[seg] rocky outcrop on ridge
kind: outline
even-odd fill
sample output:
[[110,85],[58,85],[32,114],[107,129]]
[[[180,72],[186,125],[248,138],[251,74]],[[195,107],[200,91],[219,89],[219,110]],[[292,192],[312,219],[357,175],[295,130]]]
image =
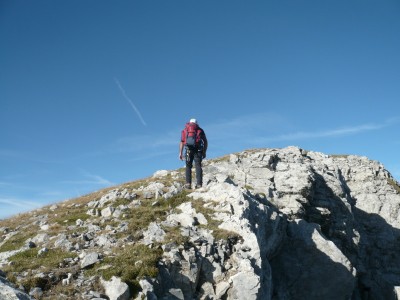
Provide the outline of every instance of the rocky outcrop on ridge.
[[204,187],[187,192],[183,189],[183,170],[156,172],[152,178],[112,188],[80,199],[58,204],[27,214],[23,219],[0,221],[0,285],[7,285],[7,289],[0,288],[0,299],[55,299],[100,299],[356,299],[397,299],[400,295],[400,187],[380,163],[358,156],[331,156],[294,147],[281,149],[265,149],[244,151],[221,158],[204,162]]

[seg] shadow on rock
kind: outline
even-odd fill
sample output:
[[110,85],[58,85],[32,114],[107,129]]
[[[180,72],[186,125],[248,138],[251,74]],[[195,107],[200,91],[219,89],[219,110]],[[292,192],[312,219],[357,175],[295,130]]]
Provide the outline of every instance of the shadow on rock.
[[355,275],[350,263],[333,242],[326,240],[320,232],[317,224],[309,223],[303,220],[288,223],[287,236],[281,251],[271,262],[274,290],[272,299],[348,299],[351,297],[355,283]]
[[[303,205],[305,213],[304,220],[289,223],[286,239],[278,256],[271,261],[274,286],[274,299],[350,299],[356,300],[385,299],[398,299],[398,288],[400,281],[400,231],[389,224],[379,214],[371,214],[357,208],[357,199],[352,198],[350,190],[339,170],[339,177],[342,187],[342,193],[338,195],[332,190],[324,177],[316,173],[313,189],[308,198],[309,203]],[[341,253],[337,253],[330,243],[334,244]]]

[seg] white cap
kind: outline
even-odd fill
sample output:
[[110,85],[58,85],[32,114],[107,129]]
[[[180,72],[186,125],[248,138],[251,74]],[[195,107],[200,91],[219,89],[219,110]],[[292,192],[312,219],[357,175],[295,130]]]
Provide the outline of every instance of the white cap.
[[192,123],[196,123],[197,125],[197,120],[193,118],[192,119],[191,118],[189,122]]

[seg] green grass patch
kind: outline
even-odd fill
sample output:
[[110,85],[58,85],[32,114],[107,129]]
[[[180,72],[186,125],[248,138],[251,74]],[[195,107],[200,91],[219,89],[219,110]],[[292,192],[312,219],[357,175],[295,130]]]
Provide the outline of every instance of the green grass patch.
[[179,182],[179,180],[174,179],[174,178],[169,172],[168,174],[162,177],[157,178],[156,181],[157,182],[161,183],[166,187],[172,186],[174,182]]
[[183,245],[189,242],[189,237],[187,236],[182,236],[181,231],[179,226],[175,227],[166,227],[162,229],[166,232],[166,235],[164,239],[164,244],[169,243],[174,243],[178,245]]
[[330,155],[330,157],[335,158],[347,158],[350,156],[347,154],[332,154],[334,155]]
[[237,239],[242,239],[242,237],[238,234],[234,232],[227,230],[219,228],[217,228],[213,230],[213,235],[216,241],[220,240]]
[[[20,248],[25,245],[26,240],[33,237],[37,234],[37,231],[22,231],[12,236],[6,241],[4,243],[0,248],[0,252],[4,252],[9,251],[16,250]],[[32,228],[36,230],[36,227]]]
[[[51,300],[56,299],[77,299],[75,295],[80,294],[83,292],[78,288],[80,287],[77,287],[72,284],[63,286],[62,283],[59,283],[56,285],[51,286],[51,290],[47,292],[47,294],[45,298],[42,299],[47,299]],[[99,290],[93,289],[94,290],[98,291]],[[61,295],[63,296],[61,298],[60,294]],[[77,298],[80,299],[82,298]]]
[[216,163],[225,162],[229,162],[230,160],[230,155],[224,155],[226,156],[219,157],[212,160],[212,161]]
[[139,207],[134,209],[126,215],[129,222],[128,228],[133,232],[139,230],[147,228],[151,222],[154,222],[161,218],[165,217],[166,213],[166,210],[159,207],[153,207],[150,205],[143,204]]
[[51,286],[50,285],[47,279],[42,278],[38,277],[29,276],[22,280],[21,283],[22,287],[23,286],[26,291],[29,291],[33,288],[38,287],[42,289],[43,290],[47,289]]
[[[90,269],[85,271],[85,276],[92,276],[96,275],[101,276],[106,280],[110,280],[114,276],[118,277],[130,286],[132,293],[137,294],[140,290],[139,280],[144,277],[157,277],[158,273],[157,263],[162,255],[162,249],[158,248],[150,248],[141,244],[136,244],[131,246],[126,246],[125,248],[118,250],[113,257],[107,257],[99,264]],[[106,268],[100,268],[105,266],[109,266]]]
[[242,237],[238,234],[224,229],[218,228],[222,221],[216,220],[216,219],[212,217],[215,212],[213,209],[205,206],[205,202],[201,200],[196,200],[198,201],[193,201],[192,204],[193,208],[195,209],[197,213],[202,213],[206,219],[208,224],[205,226],[201,226],[203,227],[213,231],[213,235],[216,241],[217,240],[227,240],[231,238],[240,238]]
[[53,269],[58,267],[59,263],[63,261],[66,258],[75,258],[77,254],[65,252],[59,249],[52,249],[38,257],[38,248],[33,248],[22,252],[20,252],[10,257],[9,260],[13,262],[13,264],[4,268],[4,272],[21,272],[36,269],[43,267],[46,269]]
[[217,227],[221,224],[221,221],[217,220],[215,220],[212,216],[215,212],[212,208],[205,206],[205,202],[202,200],[197,200],[192,202],[192,207],[197,211],[195,212],[203,214],[206,219],[208,223],[207,228],[213,229]]
[[176,170],[181,177],[182,178],[184,179],[185,177],[186,167],[181,167],[183,168],[180,168]]
[[86,209],[84,208],[74,208],[72,209],[71,209],[61,213],[57,213],[57,216],[52,219],[51,220],[52,223],[57,223],[61,225],[69,226],[71,225],[75,225],[77,220],[79,219],[83,221],[88,220],[91,216],[85,213],[87,212],[86,211],[81,211]]
[[400,187],[398,183],[398,182],[391,178],[390,178],[388,179],[387,180],[388,184],[392,186],[398,194],[399,192],[400,194]]
[[138,180],[133,182],[127,183],[121,186],[123,187],[120,188],[126,188],[135,190],[138,189],[143,186],[147,186],[150,182],[151,181],[150,178],[146,178],[144,179]]
[[21,228],[21,226],[25,226],[30,223],[31,223],[31,215],[28,211],[27,213],[19,214],[15,216],[8,218],[9,219],[0,220],[0,227],[3,227],[8,228],[9,231],[13,231],[18,229],[16,228]]
[[119,198],[117,199],[113,202],[112,201],[112,206],[115,207],[117,207],[121,205],[128,205],[133,201],[128,199],[123,198]]
[[166,216],[170,210],[175,208],[179,205],[183,203],[192,200],[187,196],[188,192],[182,190],[182,192],[166,200],[164,199],[160,199],[157,205],[153,206],[152,204],[155,200],[143,200],[142,205],[131,209],[127,214],[127,218],[129,221],[129,228],[131,233],[148,227],[149,224],[158,220],[158,219],[163,220],[167,217]]

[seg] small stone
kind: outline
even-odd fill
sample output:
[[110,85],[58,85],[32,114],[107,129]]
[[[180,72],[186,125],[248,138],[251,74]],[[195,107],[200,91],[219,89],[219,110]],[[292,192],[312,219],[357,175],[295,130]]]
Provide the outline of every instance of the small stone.
[[173,297],[172,299],[180,300],[184,300],[185,299],[183,293],[181,289],[173,288],[174,289],[169,289],[168,294],[168,296]]
[[110,281],[106,281],[101,278],[101,283],[103,286],[105,290],[106,294],[109,298],[111,300],[127,300],[130,298],[130,294],[129,287],[126,283],[122,282],[120,278],[113,276]]
[[230,286],[231,285],[227,282],[223,281],[216,285],[216,289],[215,291],[216,297],[217,299],[221,299],[226,293]]
[[95,252],[93,252],[84,256],[81,262],[81,267],[82,269],[92,265],[99,261],[99,254]]
[[39,250],[37,255],[40,256],[41,256],[49,251],[49,249],[45,247]]
[[153,178],[158,178],[167,176],[169,172],[166,170],[160,170],[156,171],[153,175]]
[[42,289],[38,287],[35,287],[31,289],[29,293],[29,295],[34,297],[36,298],[40,298],[43,294],[43,293]]
[[143,194],[143,198],[148,199],[150,199],[154,197],[154,193],[150,192],[144,192]]
[[45,231],[49,230],[50,226],[47,224],[40,226],[40,229],[44,231]]
[[36,244],[34,242],[30,241],[28,243],[28,247],[31,248],[36,248]]

